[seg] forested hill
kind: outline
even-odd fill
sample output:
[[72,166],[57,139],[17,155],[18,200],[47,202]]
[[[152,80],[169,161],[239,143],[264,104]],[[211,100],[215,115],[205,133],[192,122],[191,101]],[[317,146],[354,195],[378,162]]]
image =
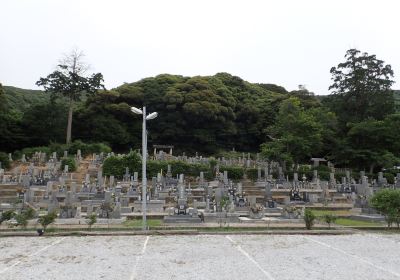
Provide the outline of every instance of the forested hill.
[[35,90],[23,89],[11,86],[3,86],[4,93],[6,100],[8,106],[14,111],[23,113],[29,108],[38,104],[42,103],[47,103],[49,100],[49,94],[44,93],[44,92],[39,90]]
[[188,77],[166,74],[144,79],[134,83],[125,84],[110,91],[103,92],[88,100],[86,106],[79,109],[75,117],[79,120],[75,126],[73,134],[85,139],[104,140],[113,144],[117,147],[136,146],[140,143],[140,133],[141,127],[140,116],[133,115],[128,108],[132,105],[139,107],[146,104],[148,112],[158,111],[159,115],[157,119],[148,122],[149,130],[149,143],[172,144],[180,151],[193,152],[213,153],[221,149],[229,150],[233,148],[237,150],[256,151],[261,143],[265,141],[265,125],[273,123],[281,100],[288,97],[283,94],[274,92],[263,86],[249,83],[239,78],[226,73],[219,73],[213,76],[204,76]]
[[[131,106],[141,107],[145,104],[148,114],[155,111],[160,114],[156,119],[148,121],[148,140],[150,148],[153,144],[174,144],[176,152],[215,154],[224,151],[262,152],[271,159],[288,162],[308,162],[311,157],[326,157],[341,166],[355,166],[359,168],[371,168],[393,164],[399,160],[400,145],[397,128],[400,124],[400,115],[391,110],[381,110],[382,104],[388,104],[386,99],[373,101],[367,111],[356,102],[351,107],[338,96],[331,95],[323,98],[315,95],[304,88],[290,92],[278,85],[250,83],[227,73],[219,73],[213,76],[201,76],[189,77],[165,74],[143,79],[133,83],[127,83],[110,90],[104,90],[75,104],[72,127],[72,139],[87,142],[105,142],[118,152],[141,147],[141,116],[133,114],[130,109]],[[26,147],[45,146],[52,142],[64,143],[67,119],[67,102],[62,99],[51,99],[45,92],[26,90],[4,86],[0,91],[0,150],[9,152]],[[399,101],[400,94],[398,90],[396,96]],[[366,118],[355,118],[357,114]]]

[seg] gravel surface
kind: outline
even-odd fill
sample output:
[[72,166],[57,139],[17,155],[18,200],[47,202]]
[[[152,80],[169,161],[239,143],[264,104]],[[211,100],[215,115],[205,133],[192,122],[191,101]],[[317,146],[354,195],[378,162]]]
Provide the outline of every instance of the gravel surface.
[[72,237],[22,237],[0,238],[0,279],[42,279],[183,279],[228,279],[232,280],[275,279],[400,279],[400,235],[394,235],[362,233],[353,235],[325,236],[291,235],[209,235],[183,236],[148,236]]

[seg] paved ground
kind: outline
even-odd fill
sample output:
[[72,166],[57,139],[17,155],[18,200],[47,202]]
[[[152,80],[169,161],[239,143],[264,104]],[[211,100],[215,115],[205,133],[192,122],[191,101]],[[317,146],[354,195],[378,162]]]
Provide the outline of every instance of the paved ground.
[[25,279],[124,279],[228,279],[232,280],[275,279],[400,279],[400,235],[365,234],[338,236],[298,236],[268,235],[210,235],[188,236],[126,236],[104,237],[36,237],[0,238],[0,279]]

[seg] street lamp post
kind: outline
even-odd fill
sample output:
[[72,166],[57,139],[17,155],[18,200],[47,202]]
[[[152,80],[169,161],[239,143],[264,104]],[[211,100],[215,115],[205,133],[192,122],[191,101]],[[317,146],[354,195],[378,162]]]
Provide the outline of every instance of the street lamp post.
[[146,120],[150,120],[155,118],[158,116],[157,112],[154,112],[148,115],[146,115],[146,109],[145,105],[142,109],[142,110],[135,107],[131,107],[131,111],[136,114],[142,114],[143,116],[142,133],[142,215],[143,213],[142,220],[142,229],[145,230],[147,229],[147,216],[146,218],[147,210],[147,181],[146,170],[147,148],[147,137],[146,124]]

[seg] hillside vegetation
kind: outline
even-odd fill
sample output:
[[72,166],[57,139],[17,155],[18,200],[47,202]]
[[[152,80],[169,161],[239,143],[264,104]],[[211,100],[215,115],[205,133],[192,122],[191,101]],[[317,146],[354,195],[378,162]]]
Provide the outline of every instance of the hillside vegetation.
[[[141,116],[132,113],[130,107],[147,107],[147,113],[158,112],[157,119],[148,121],[148,141],[150,151],[153,144],[174,144],[176,153],[186,152],[187,154],[220,155],[233,150],[244,152],[261,152],[262,155],[289,167],[293,164],[308,163],[311,157],[325,157],[340,167],[351,167],[372,172],[384,168],[389,168],[400,163],[399,111],[400,91],[391,91],[393,73],[390,66],[372,56],[353,49],[346,53],[346,62],[332,68],[333,83],[331,87],[333,94],[324,97],[318,96],[303,87],[293,91],[288,91],[280,85],[250,83],[227,73],[218,73],[212,76],[198,76],[192,77],[164,74],[125,84],[110,90],[101,90],[75,103],[72,124],[72,139],[87,142],[106,143],[117,151],[141,148]],[[10,152],[27,147],[44,146],[65,141],[68,106],[66,99],[50,97],[48,93],[18,89],[13,87],[0,87],[0,150]],[[374,65],[370,70],[361,65]],[[356,80],[354,88],[347,86]]]

